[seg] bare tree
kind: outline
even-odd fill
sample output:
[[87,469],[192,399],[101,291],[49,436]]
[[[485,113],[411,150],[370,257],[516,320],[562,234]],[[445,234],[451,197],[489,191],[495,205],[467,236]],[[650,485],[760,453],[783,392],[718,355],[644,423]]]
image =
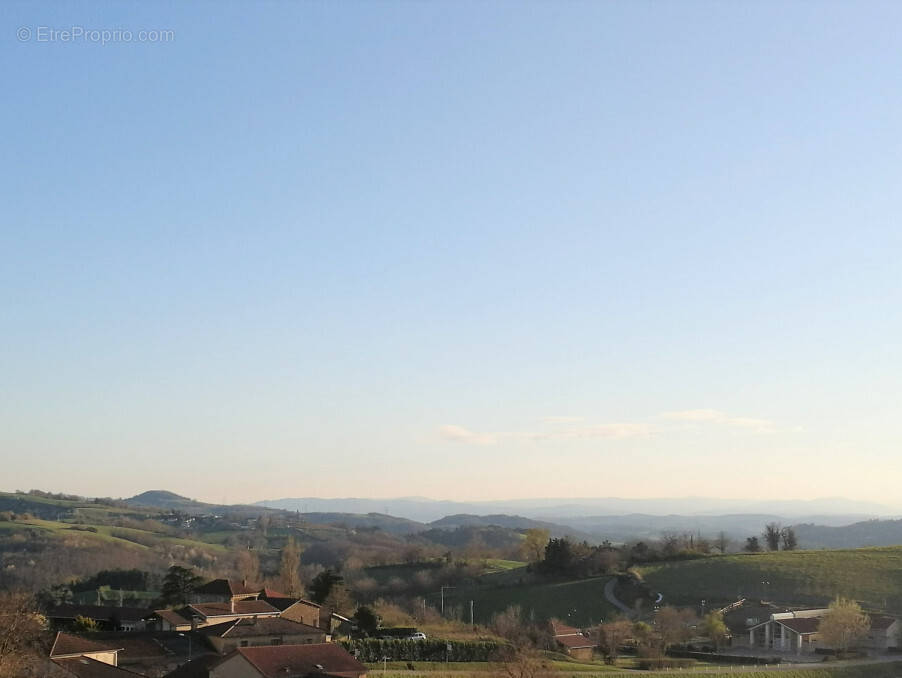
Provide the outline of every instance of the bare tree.
[[619,653],[619,649],[624,643],[628,639],[633,635],[633,626],[628,620],[618,620],[612,622],[601,624],[598,628],[598,643],[605,656],[605,662],[611,664],[615,663]]
[[781,532],[782,550],[789,551],[796,550],[798,547],[798,541],[794,529],[791,527],[784,527]]
[[779,550],[782,534],[782,526],[777,522],[771,522],[766,525],[762,535],[766,546],[769,551],[775,551]]
[[670,606],[665,606],[658,611],[654,619],[655,630],[660,638],[664,651],[671,645],[687,641],[691,636],[691,626],[695,620],[695,615],[691,609],[680,609]]
[[29,666],[38,659],[38,643],[45,621],[36,610],[33,599],[29,595],[18,593],[1,593],[0,598],[0,677],[18,678],[29,674]]
[[714,541],[714,545],[717,550],[722,554],[724,554],[730,546],[730,540],[727,535],[724,531],[720,531]]
[[699,631],[710,639],[714,644],[716,649],[719,649],[726,641],[729,637],[729,630],[724,621],[722,612],[718,610],[713,610],[706,615],[698,627]]
[[241,579],[251,584],[255,584],[259,583],[260,577],[260,570],[259,559],[256,553],[248,549],[243,549],[238,552],[236,556],[236,569]]
[[285,546],[282,550],[279,570],[281,581],[286,593],[291,596],[301,595],[302,589],[299,571],[300,567],[301,549],[293,537],[289,537]]
[[550,537],[550,532],[548,529],[533,528],[526,530],[524,539],[520,548],[522,554],[528,562],[536,563],[542,560],[544,556],[546,546]]
[[498,658],[500,662],[497,674],[509,678],[534,678],[547,671],[547,666],[537,651],[527,645],[517,644],[502,649]]
[[842,598],[838,598],[830,604],[828,613],[821,620],[818,627],[818,632],[823,643],[842,654],[865,638],[870,628],[870,619],[862,610],[857,602]]

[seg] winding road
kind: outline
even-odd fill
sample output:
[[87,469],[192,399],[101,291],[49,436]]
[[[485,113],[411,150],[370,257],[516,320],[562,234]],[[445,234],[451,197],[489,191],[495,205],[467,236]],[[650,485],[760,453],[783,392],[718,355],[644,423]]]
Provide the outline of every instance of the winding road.
[[619,610],[631,618],[635,615],[635,611],[629,606],[624,603],[617,598],[614,592],[617,582],[617,577],[613,577],[607,581],[604,587],[604,595],[607,601]]

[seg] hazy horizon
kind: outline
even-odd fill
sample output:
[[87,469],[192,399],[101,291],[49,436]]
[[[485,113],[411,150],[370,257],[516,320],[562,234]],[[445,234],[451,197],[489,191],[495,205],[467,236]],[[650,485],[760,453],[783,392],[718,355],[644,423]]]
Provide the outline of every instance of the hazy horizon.
[[[122,3],[109,0],[85,4],[7,2],[0,13],[4,90],[0,299],[1,441],[6,484],[96,496],[159,487],[228,504],[279,496],[461,497],[712,496],[768,500],[841,496],[887,504],[897,502],[902,404],[899,151],[902,144],[902,50],[898,49],[899,3],[275,3],[260,7],[236,3]],[[41,39],[50,30],[76,26],[170,36],[153,42]]]

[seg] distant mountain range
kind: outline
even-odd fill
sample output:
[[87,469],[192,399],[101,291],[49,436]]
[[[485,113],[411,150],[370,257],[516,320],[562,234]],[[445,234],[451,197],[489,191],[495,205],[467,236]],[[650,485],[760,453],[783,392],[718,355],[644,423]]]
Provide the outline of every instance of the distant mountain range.
[[[678,533],[693,532],[710,538],[722,531],[736,542],[761,533],[765,524],[775,522],[794,526],[802,548],[835,548],[902,544],[902,519],[877,520],[874,516],[889,513],[889,507],[842,499],[743,503],[747,510],[720,514],[709,513],[718,504],[741,504],[733,500],[697,499],[664,499],[642,500],[608,499],[575,500],[567,505],[561,500],[527,500],[473,503],[438,501],[422,498],[405,498],[385,500],[360,498],[338,499],[304,498],[267,501],[251,505],[217,505],[200,502],[166,491],[156,490],[143,493],[124,501],[131,505],[177,510],[194,514],[235,512],[252,515],[268,511],[288,511],[313,524],[333,525],[338,524],[353,528],[377,528],[396,535],[409,535],[429,532],[491,528],[520,531],[532,528],[548,529],[552,537],[568,536],[577,540],[623,542],[640,539],[653,540],[668,532]],[[648,511],[604,514],[590,512],[602,507],[624,509],[643,505]],[[684,508],[685,513],[653,513],[654,508]]]
[[800,518],[815,516],[836,516],[864,518],[894,516],[900,513],[882,504],[838,498],[756,501],[690,497],[682,498],[634,499],[610,498],[569,499],[533,499],[479,502],[460,502],[411,497],[393,499],[341,498],[327,499],[309,498],[289,498],[261,501],[255,505],[304,512],[337,512],[360,513],[380,512],[422,522],[429,522],[455,514],[485,515],[514,514],[537,520],[561,523],[566,519],[597,516],[623,516],[634,514],[657,516],[679,515],[686,516],[714,516],[748,514],[778,516],[798,522]]

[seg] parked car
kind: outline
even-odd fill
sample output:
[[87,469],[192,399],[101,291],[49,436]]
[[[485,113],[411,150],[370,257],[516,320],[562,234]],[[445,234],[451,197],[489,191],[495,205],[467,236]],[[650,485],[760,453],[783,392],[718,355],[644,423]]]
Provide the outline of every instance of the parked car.
[[426,640],[427,637],[425,633],[421,632],[417,632],[408,636],[407,639],[412,640]]

